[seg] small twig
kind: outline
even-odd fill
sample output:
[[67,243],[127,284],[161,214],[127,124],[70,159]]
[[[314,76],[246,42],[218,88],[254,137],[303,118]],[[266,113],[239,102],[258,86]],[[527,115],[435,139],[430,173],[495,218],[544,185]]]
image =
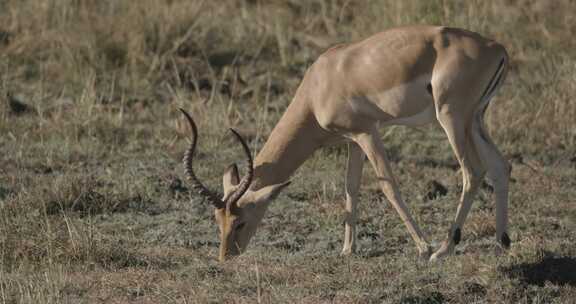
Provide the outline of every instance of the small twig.
[[261,298],[261,288],[260,275],[259,268],[257,262],[256,263],[255,268],[256,272],[257,286],[257,303],[262,303]]

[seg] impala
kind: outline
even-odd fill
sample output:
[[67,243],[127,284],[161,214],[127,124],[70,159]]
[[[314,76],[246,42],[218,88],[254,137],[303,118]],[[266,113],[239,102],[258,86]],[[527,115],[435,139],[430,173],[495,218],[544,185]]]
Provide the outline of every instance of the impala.
[[[473,198],[486,174],[493,183],[496,208],[496,239],[505,250],[511,245],[507,231],[508,187],[510,167],[485,130],[483,115],[491,99],[505,78],[508,66],[508,56],[503,46],[476,33],[456,28],[429,26],[414,26],[390,29],[355,43],[338,45],[324,52],[307,71],[290,104],[253,162],[247,145],[235,131],[248,160],[248,174],[240,180],[236,165],[230,165],[223,177],[223,199],[209,190],[195,177],[192,164],[197,138],[197,129],[191,117],[182,110],[191,126],[193,137],[192,142],[184,157],[185,171],[194,189],[215,206],[215,216],[220,232],[219,260],[223,261],[244,251],[262,219],[271,201],[289,184],[288,180],[295,170],[321,146],[342,142],[348,145],[348,154],[345,189],[346,197],[343,254],[351,254],[355,249],[355,234],[358,194],[365,155],[375,171],[382,191],[401,218],[422,257],[435,260],[450,254],[461,239],[461,230],[471,207]],[[456,215],[445,239],[433,254],[431,247],[402,199],[378,132],[378,127],[394,125],[419,126],[437,121],[444,130],[461,168],[463,187]]]

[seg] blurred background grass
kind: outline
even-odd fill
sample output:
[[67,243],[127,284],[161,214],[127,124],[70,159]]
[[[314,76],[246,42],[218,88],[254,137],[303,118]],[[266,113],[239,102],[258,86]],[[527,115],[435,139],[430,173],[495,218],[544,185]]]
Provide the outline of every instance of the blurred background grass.
[[576,30],[575,4],[571,1],[502,0],[484,1],[228,1],[69,1],[64,0],[30,1],[2,1],[0,18],[1,90],[24,94],[43,112],[59,106],[54,102],[88,103],[83,109],[90,115],[93,104],[104,104],[121,109],[135,103],[169,103],[177,96],[209,103],[225,103],[227,108],[226,122],[235,124],[247,119],[232,109],[243,112],[242,104],[260,104],[271,97],[283,109],[306,68],[322,52],[333,44],[361,39],[388,27],[407,24],[441,24],[466,28],[498,40],[506,46],[512,57],[512,72],[496,106],[491,108],[489,122],[503,140],[527,142],[527,149],[543,142],[556,149],[573,148],[576,132],[573,122],[576,110],[570,100],[576,82],[573,74],[575,58],[573,34]]

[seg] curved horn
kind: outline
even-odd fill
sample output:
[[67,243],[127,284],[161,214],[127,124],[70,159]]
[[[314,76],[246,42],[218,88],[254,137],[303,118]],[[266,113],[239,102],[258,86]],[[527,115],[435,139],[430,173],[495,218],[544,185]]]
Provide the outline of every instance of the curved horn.
[[223,208],[227,205],[215,194],[203,185],[198,179],[195,175],[193,170],[192,163],[197,141],[198,134],[196,125],[190,115],[184,110],[181,107],[180,110],[186,118],[191,128],[192,134],[192,141],[189,147],[186,151],[183,158],[183,162],[185,170],[186,175],[191,184],[192,188],[200,195],[204,197],[210,201],[216,208]]
[[253,166],[253,161],[251,153],[249,148],[247,144],[240,134],[233,129],[229,129],[235,136],[242,146],[247,159],[247,167],[248,171],[246,176],[243,177],[238,186],[236,190],[229,197],[226,201],[226,208],[228,209],[236,207],[236,203],[249,188],[252,181],[254,175]]

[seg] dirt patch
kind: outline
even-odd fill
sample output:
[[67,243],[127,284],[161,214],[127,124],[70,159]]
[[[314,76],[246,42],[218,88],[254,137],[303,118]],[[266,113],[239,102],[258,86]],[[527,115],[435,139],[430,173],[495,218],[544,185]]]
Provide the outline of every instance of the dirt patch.
[[0,46],[7,46],[10,44],[14,37],[12,36],[14,36],[11,32],[5,31],[0,29]]
[[474,282],[465,282],[463,287],[465,295],[473,297],[485,297],[487,293],[486,287]]
[[0,187],[0,200],[2,200],[9,196],[9,195],[13,194],[13,191],[11,189],[5,188],[1,186]]
[[423,196],[423,200],[426,201],[430,201],[444,196],[448,194],[448,190],[444,185],[439,182],[435,180],[431,180],[433,181],[428,182],[426,186],[427,191]]
[[8,113],[15,115],[32,114],[36,114],[36,110],[25,102],[23,97],[19,95],[13,95],[13,94],[9,92],[7,93],[6,94],[6,102]]

